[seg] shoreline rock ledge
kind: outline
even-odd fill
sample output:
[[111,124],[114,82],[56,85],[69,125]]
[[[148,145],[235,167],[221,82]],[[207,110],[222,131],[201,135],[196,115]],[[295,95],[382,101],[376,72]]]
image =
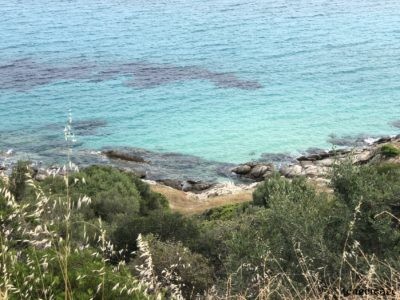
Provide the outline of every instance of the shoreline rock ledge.
[[[393,137],[384,137],[379,139],[367,146],[350,149],[339,149],[327,151],[321,151],[298,157],[295,162],[281,165],[278,171],[283,177],[292,178],[296,176],[304,176],[317,181],[326,182],[326,177],[333,165],[345,160],[350,160],[353,164],[358,165],[364,164],[373,161],[379,161],[385,159],[380,152],[380,148],[385,144],[391,143],[400,148],[400,135]],[[273,174],[275,170],[273,163],[248,162],[234,167],[231,171],[236,175],[242,179],[250,179],[254,181],[261,181]]]

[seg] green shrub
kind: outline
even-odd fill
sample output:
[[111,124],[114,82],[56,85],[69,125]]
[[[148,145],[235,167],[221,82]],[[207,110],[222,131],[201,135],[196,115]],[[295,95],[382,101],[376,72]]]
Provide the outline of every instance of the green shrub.
[[213,266],[216,274],[217,275],[223,278],[227,275],[227,270],[224,261],[228,253],[228,249],[226,242],[230,237],[238,222],[242,218],[236,218],[233,220],[221,220],[203,221],[199,226],[199,234],[195,236],[187,243],[192,251],[199,253],[206,257]]
[[[149,240],[154,265],[160,280],[164,281],[162,269],[172,269],[182,279],[172,279],[177,284],[184,284],[183,291],[185,298],[190,298],[215,284],[220,292],[224,289],[228,279],[231,295],[244,295],[248,298],[256,298],[258,291],[254,280],[262,278],[265,266],[268,279],[283,277],[277,281],[286,289],[295,292],[310,289],[309,283],[304,274],[318,274],[319,284],[334,284],[340,275],[344,286],[358,280],[369,271],[371,261],[376,268],[376,276],[384,280],[393,277],[393,270],[399,270],[400,240],[399,222],[390,213],[398,216],[394,210],[400,208],[400,165],[389,163],[355,166],[348,162],[334,166],[331,180],[332,194],[319,193],[302,178],[286,179],[276,175],[260,184],[254,192],[253,204],[229,205],[212,209],[200,216],[187,217],[168,211],[168,203],[164,197],[151,191],[148,185],[132,174],[108,167],[93,166],[69,176],[69,193],[75,205],[70,218],[70,232],[72,252],[69,258],[69,276],[74,299],[86,299],[94,295],[101,278],[98,271],[103,268],[105,275],[104,299],[131,299],[120,294],[114,285],[135,287],[132,275],[122,266],[117,270],[93,253],[99,245],[93,236],[88,250],[79,250],[87,241],[80,238],[85,228],[86,237],[101,233],[97,227],[99,217],[103,220],[107,235],[117,250],[128,250],[121,255],[127,260],[133,258],[137,263],[141,259],[130,254],[137,249],[136,240],[139,233],[154,235],[145,237]],[[11,221],[4,222],[11,213],[13,208],[7,206],[4,195],[0,194],[0,220],[3,229],[10,233],[3,259],[8,260],[19,250],[17,258],[6,262],[16,286],[28,279],[29,285],[21,286],[21,291],[30,296],[10,298],[47,298],[42,294],[43,286],[51,288],[57,299],[64,297],[64,282],[56,255],[62,251],[55,246],[50,250],[44,250],[39,246],[33,250],[32,244],[19,242],[31,237],[34,245],[42,236],[30,236],[25,234],[43,223],[58,237],[65,238],[67,230],[65,224],[65,205],[52,206],[53,202],[63,203],[66,198],[66,189],[64,179],[58,176],[49,178],[39,184],[46,194],[52,195],[41,215],[41,219],[34,219],[29,216],[36,207],[37,199],[32,190],[24,185],[26,169],[22,164],[14,170],[12,180],[13,194],[18,196],[19,206],[24,208],[24,214],[14,214]],[[92,198],[92,205],[75,209],[78,199],[86,194]],[[36,261],[48,258],[48,267],[42,275],[38,273],[30,279],[33,272],[39,272]],[[120,257],[110,255],[111,263],[117,263]],[[142,294],[137,292],[133,299],[141,299]],[[343,249],[348,253],[344,261]],[[94,299],[102,298],[97,294]],[[0,181],[0,188],[5,184]]]
[[80,178],[80,179],[84,178],[86,184],[81,181],[74,185],[72,185],[72,191],[77,197],[87,196],[91,198],[92,202],[91,206],[94,217],[98,218],[99,217],[108,222],[112,222],[116,215],[134,215],[139,213],[141,197],[139,192],[136,187],[132,182],[130,176],[110,167],[93,166],[83,170],[82,172],[73,175],[71,179]]
[[[352,238],[360,243],[361,247],[366,254],[373,254],[381,258],[387,258],[400,253],[400,233],[396,228],[390,215],[383,212],[391,212],[393,205],[399,205],[400,201],[400,187],[399,174],[398,170],[387,165],[376,165],[354,166],[349,163],[345,163],[335,167],[333,174],[332,183],[338,202],[344,204],[348,209],[348,213],[352,214],[357,213],[357,218],[353,230]],[[349,218],[345,222],[350,223]]]
[[136,240],[139,234],[148,234],[152,233],[158,237],[163,241],[169,240],[180,241],[187,245],[198,237],[199,231],[196,222],[189,218],[183,216],[177,213],[171,213],[157,210],[146,216],[133,216],[120,219],[111,235],[112,240],[117,249],[126,249],[130,253],[137,250]]
[[[106,222],[111,223],[124,216],[134,216],[142,214],[147,214],[153,210],[161,209],[163,210],[168,209],[168,203],[164,196],[150,191],[148,185],[132,174],[124,172],[114,168],[105,166],[91,166],[69,177],[70,194],[75,203],[80,197],[87,196],[91,198],[92,202],[89,208],[81,208],[80,212],[84,214],[84,218],[87,220],[100,218]],[[48,177],[41,185],[45,190],[54,194],[62,196],[66,194],[66,188],[63,179],[59,177]]]
[[379,174],[388,174],[394,176],[400,176],[400,164],[396,163],[385,162],[375,166],[376,169]]
[[399,156],[400,154],[400,149],[395,146],[391,144],[384,144],[380,149],[381,154],[386,157],[390,158]]
[[278,174],[276,174],[272,177],[267,179],[257,187],[253,194],[253,201],[254,205],[269,207],[271,202],[275,200],[279,201],[279,199],[288,199],[292,201],[296,201],[296,199],[304,198],[310,196],[314,195],[314,190],[307,183],[305,177],[297,177],[292,180],[292,182],[282,177]]
[[[260,203],[268,207],[253,215],[243,217],[232,230],[232,237],[226,242],[229,248],[226,263],[231,272],[244,263],[249,263],[255,266],[263,265],[263,258],[267,256],[273,259],[267,263],[272,272],[279,273],[283,271],[289,274],[303,274],[299,262],[299,257],[296,251],[297,247],[301,250],[304,256],[312,258],[308,266],[313,270],[317,270],[317,268],[323,266],[327,269],[335,262],[333,253],[325,239],[327,230],[333,220],[331,216],[335,214],[333,201],[325,194],[319,194],[301,178],[290,181],[279,177],[275,177],[265,181],[261,187],[254,193],[257,199],[261,199]],[[239,278],[239,285],[245,282],[245,286],[250,283],[254,272],[250,270],[246,277]],[[294,280],[304,282],[302,276],[297,276]]]
[[152,211],[160,209],[163,210],[169,210],[169,204],[167,200],[164,196],[159,193],[154,192],[150,190],[150,188],[148,184],[144,182],[138,177],[136,175],[130,174],[130,177],[133,183],[136,187],[139,192],[141,197],[140,202],[140,215],[147,215]]
[[250,205],[249,203],[242,203],[240,204],[234,204],[226,205],[219,207],[212,208],[203,213],[202,216],[205,219],[209,221],[214,220],[231,220],[236,218],[242,214],[247,212],[251,210]]
[[[400,234],[390,215],[380,214],[386,211],[390,212],[391,204],[400,203],[400,183],[397,168],[385,166],[354,166],[350,163],[343,163],[334,168],[332,183],[335,195],[319,194],[301,178],[290,181],[276,176],[266,180],[254,193],[254,203],[267,208],[250,215],[244,215],[231,225],[231,235],[225,238],[224,244],[228,247],[223,265],[232,273],[244,263],[249,263],[255,267],[263,264],[261,257],[269,254],[268,266],[273,275],[283,272],[287,274],[300,274],[290,278],[302,287],[307,285],[300,262],[300,258],[305,262],[309,271],[320,274],[320,280],[326,284],[335,281],[341,272],[344,283],[349,281],[354,274],[348,263],[342,264],[343,248],[348,252],[356,252],[347,261],[361,273],[368,273],[368,260],[375,258],[392,262],[392,266],[397,266],[395,259],[400,253]],[[246,272],[242,270],[233,286],[239,291],[249,286],[255,269]],[[389,276],[390,270],[377,262],[380,277]]]
[[[180,242],[161,241],[151,235],[144,238],[149,244],[155,272],[161,283],[167,285],[172,283],[173,284],[180,285],[182,293],[185,299],[195,299],[197,294],[201,295],[213,285],[213,270],[206,258],[199,254],[194,253]],[[133,262],[136,264],[140,264],[142,259],[139,258]],[[169,271],[171,275],[166,277],[165,270]]]

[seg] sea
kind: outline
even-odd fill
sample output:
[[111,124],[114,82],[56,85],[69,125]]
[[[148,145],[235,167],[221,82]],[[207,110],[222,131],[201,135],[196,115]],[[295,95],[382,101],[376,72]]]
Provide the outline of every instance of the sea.
[[12,151],[23,157],[52,162],[59,160],[65,146],[64,129],[70,113],[72,117],[72,130],[75,135],[74,149],[79,153],[96,153],[106,148],[140,149],[156,156],[168,157],[170,166],[175,158],[190,157],[190,164],[178,167],[193,173],[203,162],[230,165],[264,158],[296,156],[310,149],[329,149],[333,147],[352,146],[369,138],[398,134],[400,130],[400,1],[394,0],[185,0],[48,0],[34,1],[0,0],[0,152]]

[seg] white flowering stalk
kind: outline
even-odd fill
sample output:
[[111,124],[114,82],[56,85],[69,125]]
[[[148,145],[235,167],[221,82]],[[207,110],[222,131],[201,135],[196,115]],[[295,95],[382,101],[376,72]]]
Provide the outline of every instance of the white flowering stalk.
[[72,115],[71,110],[68,115],[67,123],[66,124],[64,130],[64,137],[67,145],[68,165],[69,169],[72,170],[73,168],[73,164],[71,160],[73,148],[73,144],[77,141],[76,140],[75,136],[72,130]]
[[[178,264],[172,264],[168,269],[164,269],[162,272],[163,278],[163,286],[165,286],[169,292],[172,298],[178,300],[183,300],[184,298],[181,290],[183,286],[184,285],[180,283],[182,280],[181,276],[178,275],[177,270],[179,266]],[[182,264],[181,266],[184,268],[188,268],[191,266],[188,264]]]
[[140,254],[140,257],[144,260],[143,264],[136,266],[136,268],[139,273],[140,282],[145,288],[146,293],[150,294],[159,292],[160,286],[157,277],[154,270],[153,262],[148,242],[143,239],[140,233],[137,238],[137,242]]
[[[363,200],[362,196],[354,210],[353,214],[353,218],[350,222],[349,227],[349,229],[346,236],[345,242],[343,247],[342,258],[340,265],[339,275],[338,282],[338,290],[341,291],[341,288],[342,274],[344,262],[348,262],[347,258],[351,256],[355,256],[353,251],[347,251],[348,243],[350,238],[353,234],[354,227],[359,214],[360,214],[361,210],[361,207]],[[358,241],[355,241],[354,244],[358,245]]]

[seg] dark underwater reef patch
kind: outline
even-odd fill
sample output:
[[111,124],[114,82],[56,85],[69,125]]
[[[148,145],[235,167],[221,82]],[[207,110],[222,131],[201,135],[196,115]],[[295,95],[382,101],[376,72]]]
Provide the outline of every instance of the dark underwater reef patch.
[[77,135],[81,136],[96,135],[100,132],[97,131],[102,128],[107,126],[107,121],[106,121],[102,119],[87,119],[85,120],[80,120],[74,121],[73,126],[73,128]]
[[215,72],[199,66],[181,66],[169,64],[159,64],[143,62],[116,63],[106,66],[102,66],[92,63],[86,61],[64,65],[56,65],[49,63],[26,58],[7,62],[0,65],[0,89],[8,89],[20,91],[28,91],[36,87],[56,82],[72,80],[85,80],[93,82],[100,82],[110,80],[122,76],[130,78],[124,83],[130,87],[143,89],[146,88],[152,88],[163,85],[178,82],[184,82],[194,80],[204,80],[209,81],[219,88],[234,88],[248,90],[252,90],[262,88],[262,85],[256,81],[242,79],[232,72]]
[[26,58],[12,61],[6,63],[0,64],[0,89],[8,89],[20,91],[27,91],[39,86],[49,84],[55,82],[69,80],[81,80],[90,78],[91,74],[95,71],[96,65],[86,62],[82,62],[78,65],[58,66]]
[[133,66],[130,74],[133,74],[133,80],[127,82],[128,86],[131,86],[139,88],[150,88],[165,84],[176,82],[182,82],[192,80],[208,80],[220,88],[234,88],[250,90],[262,88],[261,84],[255,81],[245,80],[241,79],[233,73],[221,73],[215,72],[196,66],[177,66],[165,64],[153,64],[141,63]]

